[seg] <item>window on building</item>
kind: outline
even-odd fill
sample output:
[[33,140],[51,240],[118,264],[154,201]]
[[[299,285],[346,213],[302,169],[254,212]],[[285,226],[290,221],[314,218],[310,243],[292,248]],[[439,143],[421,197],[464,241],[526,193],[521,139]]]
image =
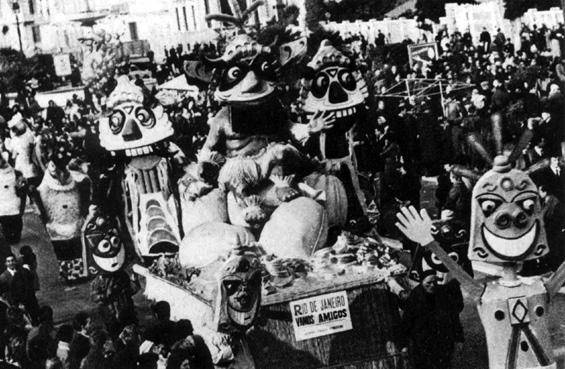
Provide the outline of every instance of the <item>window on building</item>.
[[41,36],[40,27],[38,26],[32,26],[32,35],[34,43],[40,43],[41,41]]
[[136,22],[130,22],[129,25],[130,37],[132,41],[136,41],[140,38],[138,38],[138,33],[137,26]]
[[29,13],[31,14],[35,14],[35,0],[28,0]]
[[186,11],[186,7],[184,5],[182,8],[184,24],[186,32],[187,31],[189,30],[188,23],[187,15]]
[[176,8],[175,9],[176,13],[176,17],[177,23],[178,31],[181,31],[181,27],[180,20],[179,11],[178,7]]
[[194,5],[191,5],[191,11],[192,21],[194,29],[195,31],[197,28],[197,24],[196,20],[195,9]]

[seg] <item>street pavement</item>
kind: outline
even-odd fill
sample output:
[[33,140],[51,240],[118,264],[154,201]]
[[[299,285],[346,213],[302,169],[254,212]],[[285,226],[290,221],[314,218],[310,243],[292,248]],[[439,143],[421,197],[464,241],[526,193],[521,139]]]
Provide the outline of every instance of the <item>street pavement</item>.
[[[30,245],[36,254],[38,261],[38,271],[41,287],[38,296],[40,304],[47,304],[53,307],[55,320],[59,324],[70,320],[74,314],[80,311],[96,312],[96,306],[90,299],[90,287],[87,282],[70,287],[67,286],[58,279],[58,265],[50,242],[44,227],[36,213],[28,207],[29,211],[24,216],[24,227],[22,240],[11,248],[14,254],[19,254],[19,248],[23,245]],[[483,329],[475,307],[472,302],[466,299],[466,304],[461,316],[466,338],[465,344],[461,352],[455,354],[453,369],[479,369],[488,367],[488,363]],[[565,317],[563,313],[565,309],[565,296],[559,295],[555,300],[550,311],[551,319],[551,329],[554,341],[554,350],[561,358],[558,368],[565,367],[565,337]],[[428,208],[432,208],[434,181],[425,179],[423,183],[422,198],[422,205]],[[139,311],[138,316],[142,322],[149,318],[148,301],[140,293],[134,298]],[[0,247],[0,260],[2,260],[9,251],[8,246]],[[0,241],[0,245],[7,245],[3,237]]]
[[[10,252],[19,257],[19,248],[24,245],[30,245],[37,257],[40,286],[40,290],[37,295],[40,305],[50,305],[54,311],[54,318],[56,323],[62,323],[70,321],[75,314],[80,311],[86,311],[96,315],[98,311],[96,304],[90,299],[90,287],[89,280],[69,287],[58,276],[58,263],[44,226],[33,208],[28,206],[28,210],[24,216],[24,226],[21,240],[18,244],[12,245],[11,250],[6,246],[0,248],[0,260],[4,260],[5,256]],[[140,306],[141,320],[148,318],[148,303],[140,292],[136,297],[136,304]],[[6,241],[2,238],[0,245],[6,245]]]

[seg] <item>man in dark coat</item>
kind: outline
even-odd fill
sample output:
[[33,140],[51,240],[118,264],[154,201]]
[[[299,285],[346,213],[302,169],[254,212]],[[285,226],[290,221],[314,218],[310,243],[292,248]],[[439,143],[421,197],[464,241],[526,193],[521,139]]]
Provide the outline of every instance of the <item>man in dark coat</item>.
[[491,40],[491,36],[489,32],[487,31],[486,27],[483,27],[483,29],[480,35],[480,37],[479,41],[481,46],[480,50],[484,53],[488,53],[490,50]]
[[38,319],[39,307],[37,299],[35,295],[34,280],[34,276],[29,270],[19,267],[15,258],[13,255],[9,255],[5,260],[6,269],[0,276],[0,289],[9,303],[13,306],[23,306],[34,325],[38,323]]
[[410,355],[413,367],[420,369],[451,369],[451,361],[456,343],[463,342],[463,333],[459,315],[463,308],[463,299],[458,282],[452,280],[445,285],[437,286],[437,277],[434,271],[429,270],[423,273],[421,284],[412,290],[406,302],[401,326],[403,335],[410,344]]

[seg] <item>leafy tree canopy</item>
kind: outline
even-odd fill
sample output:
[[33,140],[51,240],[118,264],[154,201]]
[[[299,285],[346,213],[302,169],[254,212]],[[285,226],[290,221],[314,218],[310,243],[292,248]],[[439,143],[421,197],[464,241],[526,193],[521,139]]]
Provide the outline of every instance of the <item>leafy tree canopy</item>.
[[415,5],[416,13],[419,19],[429,19],[437,23],[440,17],[444,17],[446,15],[445,10],[445,5],[448,3],[454,3],[454,2],[459,4],[468,3],[474,4],[477,1],[473,0],[417,0]]
[[547,10],[552,7],[560,7],[561,5],[560,0],[505,0],[505,18],[513,20],[522,16],[527,10],[531,8],[535,8],[539,10]]

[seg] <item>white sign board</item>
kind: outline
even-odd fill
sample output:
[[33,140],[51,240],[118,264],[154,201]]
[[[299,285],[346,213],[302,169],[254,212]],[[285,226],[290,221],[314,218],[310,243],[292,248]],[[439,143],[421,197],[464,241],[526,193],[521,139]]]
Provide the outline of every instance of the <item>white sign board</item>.
[[305,340],[350,330],[352,329],[352,324],[347,295],[346,291],[332,293],[290,302],[290,308],[292,316],[295,335],[297,341]]
[[69,54],[56,54],[58,55],[53,55],[53,61],[56,75],[59,76],[67,76],[71,74],[72,73],[70,59]]

